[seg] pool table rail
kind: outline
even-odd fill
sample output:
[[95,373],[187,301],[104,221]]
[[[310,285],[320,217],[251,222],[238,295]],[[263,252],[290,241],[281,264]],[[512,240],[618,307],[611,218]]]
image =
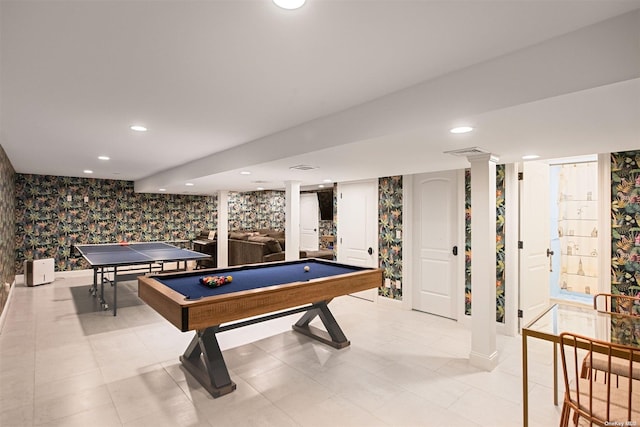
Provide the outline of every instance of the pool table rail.
[[[383,282],[383,269],[362,269],[351,273],[277,285],[190,300],[183,295],[160,282],[156,278],[169,277],[176,273],[139,277],[139,297],[181,331],[197,330],[241,319],[323,301],[329,301],[333,298],[381,286]],[[202,275],[205,270],[200,270],[193,274]]]

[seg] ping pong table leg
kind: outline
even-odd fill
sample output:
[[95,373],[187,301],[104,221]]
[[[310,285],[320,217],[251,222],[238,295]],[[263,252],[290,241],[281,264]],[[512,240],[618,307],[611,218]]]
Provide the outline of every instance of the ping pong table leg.
[[114,290],[113,309],[113,316],[116,316],[117,312],[117,267],[114,267],[114,275],[112,285],[113,283]]
[[97,297],[97,283],[98,269],[97,267],[93,267],[93,283],[90,289],[89,288],[89,292],[92,296]]
[[104,268],[106,267],[100,267],[100,297],[99,302],[103,307],[105,302],[104,297]]

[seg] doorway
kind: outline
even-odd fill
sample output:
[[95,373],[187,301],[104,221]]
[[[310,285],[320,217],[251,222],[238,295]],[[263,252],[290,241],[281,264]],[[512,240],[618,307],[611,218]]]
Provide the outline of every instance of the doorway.
[[413,252],[416,256],[413,269],[414,284],[412,293],[413,309],[457,320],[457,298],[458,268],[457,257],[459,241],[458,232],[458,223],[455,219],[459,217],[457,197],[458,177],[457,171],[442,172],[413,175],[414,224],[417,228],[414,234],[414,248]]
[[319,248],[319,234],[318,230],[319,226],[319,205],[317,193],[300,193],[300,250],[313,251],[317,251]]
[[560,161],[550,164],[551,247],[554,254],[550,279],[550,293],[552,298],[591,304],[594,295],[599,291],[599,225],[598,162],[596,156],[590,156],[585,159]]
[[[366,267],[378,268],[378,180],[368,180],[356,182],[338,184],[337,213],[337,233],[338,245],[337,258],[338,262]],[[378,288],[359,292],[351,295],[371,301],[376,300]]]

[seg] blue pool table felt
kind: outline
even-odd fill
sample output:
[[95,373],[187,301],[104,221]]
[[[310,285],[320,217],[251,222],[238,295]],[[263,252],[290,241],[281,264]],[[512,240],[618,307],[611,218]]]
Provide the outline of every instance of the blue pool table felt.
[[[232,269],[234,268],[216,270],[208,273],[204,271],[200,274],[193,274],[167,278],[156,277],[157,280],[190,300],[271,286],[304,281],[350,273],[364,270],[363,268],[351,266],[328,264],[310,261],[308,262],[298,262],[290,264],[266,265],[255,267]],[[233,281],[215,288],[210,288],[200,283],[198,279],[212,275],[225,276],[232,276]],[[310,270],[305,273],[304,266],[309,266]]]

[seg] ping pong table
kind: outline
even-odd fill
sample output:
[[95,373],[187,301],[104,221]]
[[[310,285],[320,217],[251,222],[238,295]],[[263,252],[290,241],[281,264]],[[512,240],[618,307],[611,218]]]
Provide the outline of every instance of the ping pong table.
[[[94,297],[98,296],[98,282],[100,286],[99,301],[104,310],[109,309],[104,297],[104,281],[110,282],[113,287],[113,316],[117,315],[117,290],[118,276],[138,275],[158,271],[164,271],[164,264],[170,262],[175,262],[180,271],[180,262],[184,262],[183,270],[187,270],[187,261],[209,258],[210,255],[186,249],[180,248],[164,242],[136,242],[132,243],[82,244],[74,245],[75,250],[90,264],[93,270],[93,284],[89,291]],[[112,273],[112,280],[107,276]]]

